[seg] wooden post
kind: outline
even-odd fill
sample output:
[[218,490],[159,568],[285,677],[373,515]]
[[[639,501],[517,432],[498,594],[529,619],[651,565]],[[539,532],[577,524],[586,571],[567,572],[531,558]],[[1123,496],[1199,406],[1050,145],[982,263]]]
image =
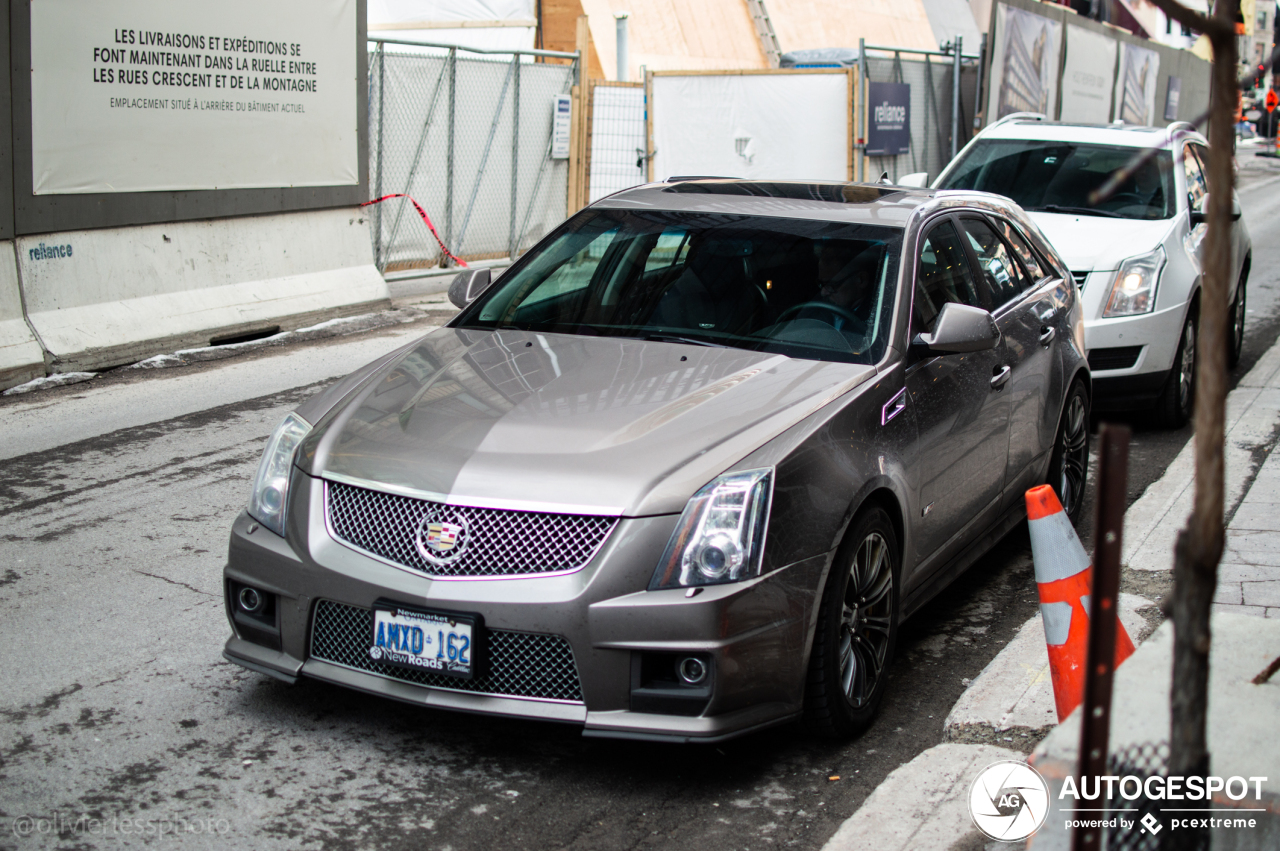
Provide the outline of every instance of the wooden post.
[[571,215],[585,206],[586,190],[585,159],[586,131],[586,101],[588,86],[588,58],[590,43],[587,15],[580,15],[577,19],[575,48],[579,55],[577,83],[572,90],[572,112],[570,126],[570,149],[567,197],[567,214]]

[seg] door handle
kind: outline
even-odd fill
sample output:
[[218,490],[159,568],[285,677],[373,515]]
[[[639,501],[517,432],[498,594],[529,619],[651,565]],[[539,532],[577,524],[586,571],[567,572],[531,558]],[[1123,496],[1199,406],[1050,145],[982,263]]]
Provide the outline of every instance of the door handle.
[[1051,326],[1046,326],[1041,329],[1039,341],[1042,346],[1048,347],[1056,336],[1056,329]]
[[1011,375],[1011,367],[1007,365],[1002,367],[998,367],[994,373],[990,383],[993,390],[1000,390],[1008,381]]

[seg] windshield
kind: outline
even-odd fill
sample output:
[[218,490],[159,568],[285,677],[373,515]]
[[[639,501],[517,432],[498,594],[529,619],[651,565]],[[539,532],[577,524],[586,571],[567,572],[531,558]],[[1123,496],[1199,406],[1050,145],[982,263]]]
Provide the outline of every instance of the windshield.
[[740,348],[816,360],[874,363],[885,353],[893,308],[901,238],[901,229],[799,219],[654,211],[587,210],[569,220],[551,240],[504,275],[460,318],[459,327],[638,338],[649,340]]
[[979,190],[1007,196],[1028,211],[1043,211],[1138,219],[1164,219],[1172,217],[1176,211],[1172,158],[1170,151],[1160,151],[1140,168],[1106,200],[1095,206],[1089,204],[1088,195],[1144,150],[1140,148],[1031,140],[985,140],[977,143],[951,168],[939,188]]

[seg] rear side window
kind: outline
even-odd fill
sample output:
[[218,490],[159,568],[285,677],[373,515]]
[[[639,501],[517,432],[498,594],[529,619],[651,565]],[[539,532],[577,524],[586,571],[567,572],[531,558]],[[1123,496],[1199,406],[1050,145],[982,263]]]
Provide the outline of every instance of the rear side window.
[[951,222],[947,221],[935,226],[921,243],[913,311],[914,332],[932,332],[938,313],[944,304],[951,302],[990,309],[988,300],[973,275],[960,236]]
[[1017,256],[1022,262],[1034,283],[1050,276],[1035,252],[1012,224],[1005,220],[999,218],[996,222],[996,227]]
[[985,220],[966,219],[962,222],[969,242],[977,257],[984,281],[991,294],[994,305],[1002,305],[1016,298],[1031,287],[1031,281],[1014,257],[1008,247]]

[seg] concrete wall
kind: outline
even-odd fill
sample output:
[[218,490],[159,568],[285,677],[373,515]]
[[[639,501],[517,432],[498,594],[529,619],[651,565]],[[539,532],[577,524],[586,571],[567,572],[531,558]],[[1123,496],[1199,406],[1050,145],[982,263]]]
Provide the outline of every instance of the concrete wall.
[[0,241],[0,390],[45,375],[45,364],[42,350],[23,317],[21,299],[14,256],[14,243],[10,240]]
[[54,372],[95,369],[131,362],[157,352],[208,345],[211,339],[278,325],[286,330],[308,324],[319,318],[361,312],[385,306],[389,291],[373,263],[368,221],[363,209],[340,209],[53,233],[17,239],[17,260],[30,320],[51,356]]

